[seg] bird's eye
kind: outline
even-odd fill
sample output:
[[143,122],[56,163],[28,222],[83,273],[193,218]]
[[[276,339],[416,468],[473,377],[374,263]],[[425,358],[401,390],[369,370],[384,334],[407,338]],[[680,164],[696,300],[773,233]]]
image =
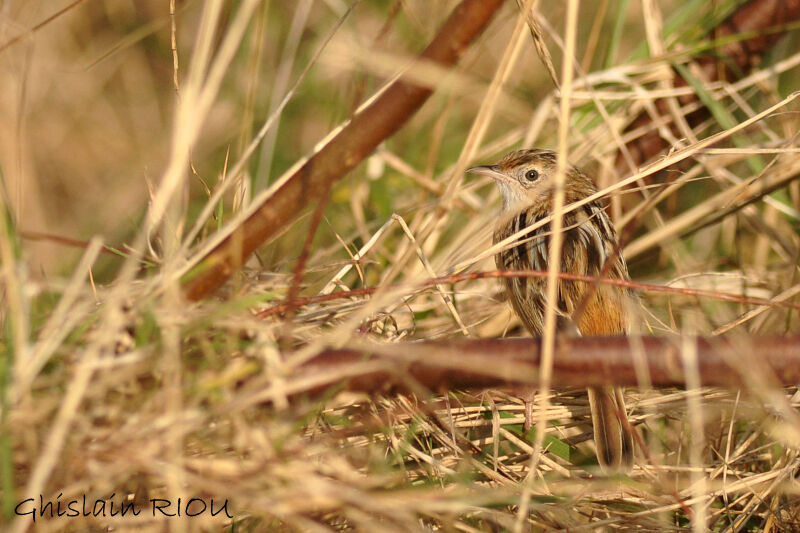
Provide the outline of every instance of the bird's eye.
[[534,181],[539,178],[539,173],[537,170],[533,169],[532,170],[528,170],[525,174],[525,178],[529,181]]

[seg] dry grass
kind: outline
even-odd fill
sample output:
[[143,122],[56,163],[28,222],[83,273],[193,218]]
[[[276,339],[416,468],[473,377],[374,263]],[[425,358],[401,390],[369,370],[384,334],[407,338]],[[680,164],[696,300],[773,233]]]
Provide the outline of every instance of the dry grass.
[[[686,65],[710,28],[735,5],[725,2],[580,3],[573,25],[561,5],[540,5],[538,22],[563,91],[557,93],[515,4],[509,2],[452,74],[424,65],[410,74],[438,90],[410,123],[332,191],[302,276],[301,295],[379,286],[378,293],[299,308],[293,317],[258,319],[254,313],[285,300],[311,217],[302,218],[261,251],[224,290],[224,297],[190,306],[180,300],[177,274],[198,257],[216,230],[237,220],[252,200],[402,68],[432,36],[455,2],[362,2],[347,14],[344,1],[275,3],[246,0],[234,4],[179,2],[173,21],[164,2],[84,2],[0,52],[0,160],[4,198],[0,242],[4,297],[0,373],[0,523],[5,531],[32,530],[31,515],[14,516],[15,505],[28,497],[65,505],[72,500],[134,502],[145,510],[138,516],[36,517],[36,530],[315,531],[612,531],[798,531],[798,401],[791,390],[629,390],[626,399],[645,447],[631,476],[602,477],[594,458],[584,392],[562,389],[536,398],[541,454],[535,432],[523,435],[521,391],[464,391],[370,398],[332,390],[320,400],[287,393],[311,388],[292,371],[321,349],[365,339],[388,342],[522,334],[494,279],[414,290],[426,279],[455,272],[493,270],[490,233],[499,196],[490,182],[466,177],[463,169],[522,146],[554,147],[595,175],[619,229],[631,237],[624,248],[634,280],[797,302],[800,211],[798,120],[798,36],[791,31],[754,71],[736,81],[672,87],[673,64]],[[743,335],[798,332],[798,314],[785,309],[643,292],[644,316],[652,333]],[[624,127],[658,98],[670,98],[671,117],[683,130],[680,139],[660,127],[675,148],[639,169],[614,165],[621,147],[659,125],[626,132]],[[0,47],[56,11],[49,1],[0,3]],[[150,498],[227,500],[230,514],[178,519],[150,513]],[[682,118],[698,106],[677,99],[695,93],[712,108],[712,118],[692,128]],[[91,241],[80,248],[24,236],[35,231]],[[573,52],[574,80],[564,80],[562,45]],[[108,244],[125,256],[101,253]],[[174,57],[170,27],[178,28]]]

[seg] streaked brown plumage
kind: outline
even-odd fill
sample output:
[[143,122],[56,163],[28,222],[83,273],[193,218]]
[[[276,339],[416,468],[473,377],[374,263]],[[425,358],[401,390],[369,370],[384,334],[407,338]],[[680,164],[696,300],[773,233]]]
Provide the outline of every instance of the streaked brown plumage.
[[[502,192],[503,205],[494,234],[495,244],[549,215],[552,209],[552,194],[556,169],[556,153],[545,150],[532,149],[510,152],[495,165],[475,167],[468,171],[493,177]],[[601,203],[596,201],[564,214],[561,271],[592,276],[603,275],[611,278],[628,279],[628,270],[621,254],[614,255],[616,232]],[[589,388],[589,398],[598,459],[603,467],[610,470],[628,470],[633,459],[633,439],[628,423],[621,389],[610,388]],[[626,289],[603,284],[596,286],[574,326],[581,335],[620,335],[628,332],[631,295]],[[513,309],[533,336],[542,336],[547,279],[519,277],[504,280]],[[550,225],[547,224],[522,237],[496,254],[495,260],[499,270],[547,270]],[[587,283],[559,281],[557,308],[561,326],[571,325],[573,314],[581,304],[590,287]],[[572,167],[567,172],[565,184],[565,205],[584,199],[597,191],[591,179],[579,169]],[[614,263],[603,272],[606,260],[613,258]]]

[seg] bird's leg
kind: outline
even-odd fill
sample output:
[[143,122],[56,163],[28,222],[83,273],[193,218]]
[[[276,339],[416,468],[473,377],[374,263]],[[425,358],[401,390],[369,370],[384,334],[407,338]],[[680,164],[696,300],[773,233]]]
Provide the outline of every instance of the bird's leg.
[[536,389],[530,389],[526,391],[525,390],[523,395],[524,409],[524,432],[527,436],[527,434],[533,426],[533,408],[535,396]]

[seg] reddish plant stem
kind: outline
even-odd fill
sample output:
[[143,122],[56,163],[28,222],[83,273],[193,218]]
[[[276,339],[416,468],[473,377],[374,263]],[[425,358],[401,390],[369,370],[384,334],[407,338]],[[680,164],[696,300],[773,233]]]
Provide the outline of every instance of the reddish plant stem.
[[[81,248],[85,250],[89,247],[90,242],[69,237],[42,232],[21,230],[19,234],[22,238],[27,240],[52,242],[60,245]],[[117,256],[125,257],[126,255],[130,255],[142,261],[146,261],[150,263],[157,264],[158,260],[146,254],[143,254],[129,248],[125,245],[117,247],[102,244],[101,253]]]
[[[199,300],[209,295],[226,281],[258,247],[296,217],[311,202],[319,198],[327,188],[354,168],[384,140],[400,128],[422,105],[432,93],[433,89],[416,85],[401,78],[388,87],[378,98],[359,113],[334,137],[305,163],[287,180],[248,218],[206,256],[184,279],[184,293],[189,300]],[[420,56],[421,60],[447,66],[454,64],[472,41],[480,34],[501,4],[503,0],[464,0],[455,9],[434,39]]]
[[[595,284],[604,284],[644,291],[712,298],[719,300],[755,305],[787,308],[800,310],[800,305],[789,302],[778,302],[754,298],[745,297],[714,291],[674,287],[636,282],[624,280],[581,275],[561,272],[558,276],[561,280],[583,282]],[[429,279],[419,284],[406,284],[394,286],[399,287],[406,286],[410,289],[414,290],[439,284],[449,284],[458,282],[489,278],[540,277],[545,277],[549,274],[545,271],[527,270],[516,271],[491,271],[459,274]],[[285,312],[290,308],[354,297],[361,297],[371,295],[378,291],[379,287],[370,287],[336,292],[315,296],[295,299],[268,308],[258,313],[257,317],[264,318]]]
[[61,17],[82,3],[85,0],[75,0],[53,14],[47,17],[29,29],[21,32],[11,39],[0,45],[0,53],[13,46],[27,37],[31,36],[45,26]]
[[[694,59],[699,68],[699,75],[704,82],[738,78],[744,73],[757,66],[763,56],[785,33],[784,31],[763,31],[769,28],[789,23],[800,18],[800,0],[751,0],[741,6],[710,33],[709,38],[719,39],[740,33],[754,32],[759,33],[755,37],[722,45],[708,53]],[[633,140],[627,146],[636,165],[641,165],[669,146],[655,129]],[[651,123],[654,118],[642,111],[625,130],[631,131]],[[704,107],[687,115],[687,122],[691,125],[696,125],[709,116],[708,110]],[[669,110],[665,100],[656,100],[656,108],[661,116],[669,118]],[[676,73],[673,82],[674,87],[688,86],[688,82]],[[677,99],[684,106],[696,100],[697,96],[687,95]],[[617,158],[617,168],[628,169],[621,154]],[[672,133],[679,138],[683,136],[674,123],[670,122]]]
[[327,187],[314,210],[311,223],[300,255],[296,262],[291,283],[285,304],[289,306],[289,320],[292,321],[296,307],[292,304],[298,297],[307,262],[313,241],[320,223],[323,217],[324,211],[330,197],[330,187]]
[[[351,391],[374,393],[406,392],[408,380],[437,392],[465,389],[528,386],[537,384],[541,352],[540,339],[516,338],[389,344],[360,345],[356,348],[324,350],[292,374],[297,387],[287,382],[287,394],[316,396],[335,384]],[[636,360],[643,362],[651,384],[657,387],[684,387],[685,376],[681,350],[686,348],[685,341],[678,337],[638,337],[617,337],[561,338],[557,339],[552,382],[554,387],[638,386]],[[800,383],[800,337],[699,338],[692,342],[697,351],[698,368],[702,386],[761,389],[767,386],[780,387]]]

